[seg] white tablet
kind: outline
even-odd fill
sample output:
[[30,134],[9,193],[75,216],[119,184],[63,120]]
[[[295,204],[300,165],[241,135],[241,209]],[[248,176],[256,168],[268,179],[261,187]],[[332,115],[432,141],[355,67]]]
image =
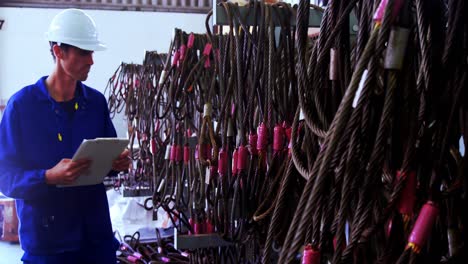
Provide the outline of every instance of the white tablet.
[[57,185],[60,187],[67,187],[89,185],[93,185],[101,183],[112,168],[112,163],[124,150],[128,146],[129,140],[121,138],[95,138],[97,139],[83,140],[83,141],[75,153],[72,159],[74,161],[84,158],[89,158],[92,162],[88,171],[78,177],[73,184],[66,185]]

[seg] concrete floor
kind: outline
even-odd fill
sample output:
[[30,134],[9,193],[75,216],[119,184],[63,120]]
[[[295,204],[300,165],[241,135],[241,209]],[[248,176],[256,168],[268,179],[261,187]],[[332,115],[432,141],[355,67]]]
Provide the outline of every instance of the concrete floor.
[[21,264],[21,258],[23,254],[23,251],[18,243],[13,243],[2,241],[0,241],[0,264]]

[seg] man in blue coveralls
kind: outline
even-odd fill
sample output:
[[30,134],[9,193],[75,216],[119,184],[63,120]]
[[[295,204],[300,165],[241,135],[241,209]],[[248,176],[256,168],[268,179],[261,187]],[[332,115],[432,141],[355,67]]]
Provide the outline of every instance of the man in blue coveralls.
[[[16,199],[18,216],[20,221],[20,241],[25,253],[22,258],[23,263],[58,263],[62,264],[109,263],[116,264],[116,250],[119,245],[113,234],[104,184],[62,188],[56,186],[70,184],[89,168],[91,161],[84,159],[72,162],[71,158],[83,140],[101,137],[116,137],[116,132],[109,115],[106,100],[102,93],[83,84],[93,64],[93,51],[104,50],[105,46],[99,41],[94,21],[83,11],[76,9],[68,9],[59,13],[52,21],[47,34],[55,64],[53,72],[48,76],[42,77],[34,84],[25,87],[11,97],[6,107],[0,126],[0,191],[6,195]],[[128,169],[130,162],[127,149],[113,163],[112,170],[117,171]]]

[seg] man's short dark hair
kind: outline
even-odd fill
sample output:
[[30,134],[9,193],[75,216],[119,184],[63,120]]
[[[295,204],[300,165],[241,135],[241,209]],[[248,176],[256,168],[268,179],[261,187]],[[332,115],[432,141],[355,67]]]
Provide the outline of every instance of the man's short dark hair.
[[67,51],[70,47],[72,47],[71,45],[63,43],[51,42],[49,42],[50,46],[50,51],[54,61],[55,63],[56,59],[56,58],[53,51],[53,47],[54,45],[58,45],[63,51]]

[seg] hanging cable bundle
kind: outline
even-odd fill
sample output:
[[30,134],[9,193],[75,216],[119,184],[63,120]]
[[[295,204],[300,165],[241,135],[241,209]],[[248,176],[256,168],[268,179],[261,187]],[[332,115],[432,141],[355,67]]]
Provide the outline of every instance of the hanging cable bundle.
[[[467,24],[462,18],[468,6],[462,0],[353,0],[349,1],[328,1],[326,10],[301,0],[297,10],[284,3],[270,4],[253,1],[242,7],[229,2],[220,2],[229,26],[216,26],[214,35],[208,25],[206,35],[195,35],[176,30],[168,55],[147,54],[144,65],[140,67],[121,65],[109,82],[109,105],[112,114],[124,109],[139,147],[134,177],[153,186],[150,210],[160,208],[167,211],[179,231],[196,235],[217,233],[231,245],[192,250],[190,263],[313,263],[461,263],[467,260],[464,250],[468,215],[462,209],[466,204],[466,157],[463,150],[468,129],[466,116]],[[309,16],[312,11],[323,12],[319,34],[309,36]],[[357,17],[357,24],[350,24],[349,16]],[[296,14],[296,27],[290,23]]]
[[[446,7],[443,1],[430,3],[397,1],[382,1],[376,12],[374,29],[361,53],[359,44],[353,53],[358,62],[354,69],[353,75],[328,132],[321,145],[321,149],[311,171],[283,248],[279,263],[293,262],[301,246],[310,243],[312,251],[320,253],[320,258],[338,263],[394,263],[403,251],[399,263],[416,262],[426,263],[430,256],[437,256],[442,261],[447,260],[446,250],[456,251],[463,246],[454,234],[454,229],[450,230],[450,240],[458,241],[457,247],[448,245],[447,235],[429,236],[430,231],[437,232],[448,229],[439,223],[442,201],[449,198],[440,192],[449,187],[458,177],[443,177],[447,172],[451,174],[457,171],[449,156],[458,157],[456,148],[448,148],[449,141],[458,143],[459,134],[449,128],[458,126],[455,116],[459,105],[460,88],[466,85],[465,75],[454,69],[465,66],[467,62],[449,63],[451,54],[465,52],[454,47],[452,32],[464,29],[454,10],[463,10],[464,6],[461,2],[451,1]],[[451,85],[445,89],[436,89],[437,69],[447,70],[446,83]],[[448,8],[450,31],[439,26],[445,24],[445,13],[434,11]],[[411,23],[417,26],[422,38],[412,40]],[[421,56],[408,57],[403,64],[404,55],[418,52],[422,52]],[[333,7],[339,4],[332,0],[327,11],[333,14]],[[426,240],[430,241],[426,248],[427,260],[422,253]],[[461,218],[455,217],[450,223],[460,223]],[[441,40],[446,39],[445,43],[435,40],[436,36]],[[371,4],[360,1],[359,6]],[[460,192],[455,200],[462,198]],[[432,16],[424,14],[430,10]],[[441,63],[437,63],[437,58],[441,58]],[[433,20],[425,22],[431,16]],[[302,164],[299,159],[296,164]]]

